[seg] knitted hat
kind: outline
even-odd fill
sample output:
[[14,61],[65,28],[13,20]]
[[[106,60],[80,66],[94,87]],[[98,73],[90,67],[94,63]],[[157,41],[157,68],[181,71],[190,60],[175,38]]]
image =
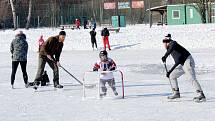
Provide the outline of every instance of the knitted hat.
[[19,30],[16,30],[15,33],[15,35],[19,35],[24,34],[23,31]]
[[171,38],[171,34],[167,34],[165,37]]
[[61,31],[60,30],[59,35],[63,35],[66,36],[66,32],[65,31]]
[[163,43],[168,43],[172,41],[173,40],[169,38],[165,38],[164,40],[163,38]]

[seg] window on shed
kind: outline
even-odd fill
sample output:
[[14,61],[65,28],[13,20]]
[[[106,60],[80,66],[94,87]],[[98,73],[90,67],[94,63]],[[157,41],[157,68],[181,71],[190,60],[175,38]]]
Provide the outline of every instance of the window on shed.
[[180,10],[173,10],[172,13],[172,19],[180,19]]
[[212,8],[212,11],[211,16],[214,17],[215,17],[215,8]]
[[193,18],[194,17],[193,13],[193,9],[190,9],[190,18]]

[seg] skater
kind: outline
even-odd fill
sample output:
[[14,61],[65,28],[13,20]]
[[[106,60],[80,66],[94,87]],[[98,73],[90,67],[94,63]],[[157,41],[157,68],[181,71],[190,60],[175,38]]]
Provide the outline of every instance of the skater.
[[19,64],[21,65],[21,69],[23,74],[24,84],[25,82],[25,86],[27,89],[29,85],[28,81],[28,77],[26,69],[27,63],[28,44],[26,40],[26,36],[22,31],[18,31],[16,35],[14,40],[12,42],[10,47],[10,51],[12,55],[12,66],[11,83],[12,89],[14,89],[14,84],[16,72]]
[[91,32],[90,30],[91,40],[91,42],[93,50],[94,50],[94,43],[97,50],[98,50],[97,46],[96,37],[96,32],[94,27]]
[[76,19],[75,21],[76,29],[80,29],[80,24],[81,24],[79,19]]
[[[100,51],[99,55],[100,59],[97,63],[96,62],[93,68],[93,71],[99,71],[97,70],[104,71],[104,73],[101,73],[100,77],[100,81],[101,89],[100,97],[106,96],[107,89],[105,85],[106,83],[106,81],[111,88],[112,88],[114,95],[116,95],[117,97],[118,94],[116,90],[115,84],[115,80],[113,74],[113,72],[110,72],[116,69],[116,65],[114,61],[110,58],[108,58],[108,54],[107,51],[103,50],[104,51]],[[105,72],[106,71],[108,72]]]
[[41,35],[39,41],[38,39],[39,48],[38,53],[40,50],[40,49],[44,43],[43,35]]
[[66,32],[65,31],[61,31],[58,36],[54,36],[50,37],[46,41],[42,46],[39,53],[39,61],[38,68],[35,80],[34,81],[34,89],[36,90],[38,86],[40,80],[41,82],[42,78],[42,74],[43,74],[46,62],[47,62],[52,69],[53,71],[54,76],[53,81],[55,89],[56,88],[63,88],[63,86],[59,84],[59,71],[58,67],[60,67],[60,62],[59,62],[61,51],[62,53],[63,44],[66,36]]
[[185,74],[190,82],[192,82],[192,83],[195,88],[198,95],[197,97],[194,97],[194,101],[205,101],[206,99],[206,98],[200,85],[196,78],[195,69],[195,63],[193,58],[189,52],[183,47],[176,42],[171,39],[171,34],[168,34],[164,40],[163,38],[163,42],[164,46],[167,50],[167,51],[163,57],[162,56],[162,60],[165,64],[166,62],[166,58],[171,54],[175,62],[175,64],[166,74],[166,78],[167,76],[170,80],[173,88],[173,95],[168,97],[168,99],[173,99],[180,98],[180,94],[179,89],[177,78],[178,78],[182,75]]
[[95,30],[97,25],[96,24],[96,20],[93,20],[92,24],[93,22],[93,28],[95,28]]
[[88,29],[87,26],[88,22],[86,18],[84,18],[84,24],[83,22],[84,26],[84,29]]
[[101,33],[101,35],[103,39],[104,48],[106,51],[106,45],[107,45],[109,50],[111,50],[109,42],[109,36],[110,34],[108,29],[106,28],[104,28]]
[[88,20],[88,25],[90,30],[92,27],[92,21],[90,20]]

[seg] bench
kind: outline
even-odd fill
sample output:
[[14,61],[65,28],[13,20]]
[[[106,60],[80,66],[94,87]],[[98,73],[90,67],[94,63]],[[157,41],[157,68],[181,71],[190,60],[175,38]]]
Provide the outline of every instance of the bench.
[[106,28],[110,31],[115,31],[117,34],[120,30],[120,28]]
[[62,30],[65,29],[75,29],[77,27],[73,24],[67,24],[63,25],[60,25],[60,27]]

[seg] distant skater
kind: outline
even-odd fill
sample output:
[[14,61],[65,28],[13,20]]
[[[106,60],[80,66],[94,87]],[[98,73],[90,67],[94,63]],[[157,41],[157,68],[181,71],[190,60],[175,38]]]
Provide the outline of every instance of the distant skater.
[[91,40],[91,42],[93,50],[94,50],[94,44],[95,46],[95,47],[98,51],[96,38],[96,32],[94,27],[91,32],[90,30]]

